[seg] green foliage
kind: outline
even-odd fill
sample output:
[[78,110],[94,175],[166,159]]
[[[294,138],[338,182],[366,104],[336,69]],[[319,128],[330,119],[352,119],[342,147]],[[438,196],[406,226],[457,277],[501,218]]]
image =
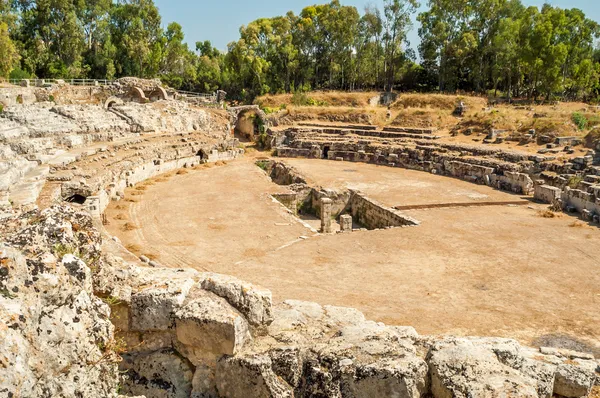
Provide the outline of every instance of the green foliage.
[[311,106],[327,106],[329,105],[327,101],[320,101],[312,98],[308,98],[306,105]]
[[242,26],[238,40],[229,44],[226,54],[221,52],[208,41],[199,41],[192,50],[187,46],[182,27],[174,21],[164,28],[159,11],[153,0],[33,1],[0,1],[0,76],[21,79],[37,76],[44,78],[79,78],[110,79],[126,76],[161,79],[164,83],[179,89],[204,92],[227,91],[229,99],[249,103],[260,94],[294,92],[293,104],[300,106],[327,106],[303,93],[317,89],[355,90],[380,89],[464,91],[508,97],[525,96],[532,98],[600,99],[600,50],[596,48],[600,27],[577,9],[563,9],[546,4],[541,7],[525,7],[520,0],[428,0],[426,9],[417,16],[420,26],[419,65],[406,39],[418,4],[416,0],[383,0],[382,7],[368,6],[362,14],[355,7],[342,5],[339,0],[306,7],[297,15],[291,11],[282,16],[258,19]]
[[107,296],[109,297],[101,298],[101,299],[103,302],[112,307],[121,304],[122,302],[121,300],[117,298],[112,296]]
[[594,43],[600,32],[598,24],[590,20],[578,9],[566,10],[545,4],[540,10],[536,7],[525,7],[520,1],[508,0],[484,0],[477,2],[474,8],[468,0],[431,0],[429,10],[419,14],[421,43],[419,47],[424,66],[438,74],[438,86],[441,91],[462,90],[484,92],[488,89],[501,89],[508,97],[525,95],[534,99],[542,95],[548,99],[555,95],[564,98],[577,98],[590,91],[598,79],[598,68],[593,65],[592,58]]
[[4,105],[0,103],[0,113],[3,113],[4,109]]
[[256,165],[263,170],[266,171],[270,163],[268,160],[260,160],[255,162]]
[[9,77],[9,79],[15,79],[19,80],[30,79],[32,78],[31,74],[26,71],[25,71],[19,67],[17,67],[11,71]]
[[583,178],[580,176],[574,176],[570,178],[567,184],[570,188],[575,189],[577,188],[579,184],[583,181]]
[[275,108],[267,107],[263,107],[261,108],[267,115],[281,111],[287,109],[287,105],[285,104],[281,104],[279,107]]
[[576,112],[572,114],[572,119],[573,123],[577,126],[579,130],[584,130],[587,128],[588,124],[588,119],[582,114],[578,112]]
[[56,244],[53,248],[53,252],[56,257],[61,261],[63,257],[68,254],[72,254],[76,256],[78,256],[79,253],[76,248],[67,245],[61,244]]
[[4,22],[0,21],[0,77],[7,77],[18,61],[20,57],[16,47],[13,41],[10,37],[8,25]]
[[51,102],[55,102],[55,99],[53,95],[49,95],[49,101]]

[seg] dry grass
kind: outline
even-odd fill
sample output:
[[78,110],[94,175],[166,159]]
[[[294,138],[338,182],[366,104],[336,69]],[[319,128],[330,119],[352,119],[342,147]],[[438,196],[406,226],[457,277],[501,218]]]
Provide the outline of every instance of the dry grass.
[[[371,98],[379,96],[379,92],[353,92],[355,93],[338,91],[316,91],[312,92],[306,93],[306,97],[325,105],[325,107],[368,107]],[[277,108],[283,105],[289,106],[292,105],[293,94],[280,94],[278,95],[268,95],[260,97],[255,100],[255,103],[262,107]]]
[[217,231],[221,231],[226,229],[225,226],[218,224],[209,224],[207,225],[208,229]]
[[143,191],[147,190],[147,186],[145,185],[140,185],[135,187],[135,190],[139,191]]
[[132,223],[128,222],[127,222],[121,226],[121,230],[125,232],[133,231],[134,230],[138,229],[138,226]]
[[143,191],[139,191],[135,190],[129,193],[129,194],[133,196],[140,196],[144,194],[144,192]]
[[161,257],[158,254],[154,253],[144,253],[143,255],[147,257],[149,259],[155,261],[159,259]]
[[139,199],[135,198],[126,198],[125,200],[126,202],[135,203],[139,202]]
[[440,112],[439,110],[429,109],[420,109],[410,108],[408,109],[402,109],[399,111],[394,111],[392,114],[392,125],[406,127],[414,127],[425,128],[436,127],[440,129],[455,125],[459,120],[453,116],[451,112]]
[[126,247],[127,250],[133,253],[139,254],[142,249],[142,248],[140,245],[136,244],[127,244]]
[[165,177],[159,177],[158,179],[157,177],[155,181],[158,182],[164,182],[169,181],[169,178]]
[[227,165],[227,162],[225,161],[219,161],[215,162],[215,165],[218,166],[222,166]]
[[[396,101],[391,105],[392,113],[391,125],[410,127],[436,127],[441,130],[456,130],[465,131],[470,128],[476,132],[487,132],[491,129],[507,130],[522,135],[527,133],[534,128],[538,135],[565,136],[583,136],[592,129],[594,124],[600,124],[600,115],[597,110],[582,103],[561,103],[557,105],[534,105],[520,106],[501,104],[490,107],[487,98],[463,95],[399,93]],[[359,93],[333,92],[309,92],[305,96],[318,102],[320,106],[293,106],[291,94],[287,94],[259,97],[256,102],[259,106],[275,108],[286,104],[287,115],[279,116],[278,122],[283,125],[306,121],[313,121],[335,123],[382,125],[390,124],[385,106],[370,106],[369,100],[379,94],[377,92]],[[587,131],[579,131],[572,121],[573,112],[579,112],[590,121]],[[463,118],[455,118],[452,113],[461,100],[469,108]],[[600,140],[600,130],[586,137],[588,147],[594,147]]]
[[588,226],[583,222],[579,221],[574,221],[573,223],[569,225],[569,227],[574,228],[584,228]]
[[538,217],[547,218],[557,218],[562,217],[562,214],[560,213],[554,212],[550,210],[542,210],[537,212]]
[[115,206],[115,209],[120,210],[126,210],[127,208],[127,206],[122,204],[119,204]]
[[184,169],[179,169],[181,170],[178,170],[176,174],[179,175],[184,175],[189,173],[188,171]]
[[481,109],[487,107],[487,98],[454,95],[436,94],[400,93],[397,99],[392,105],[392,109],[420,108],[442,110],[453,112],[458,104],[461,100],[470,109]]
[[124,213],[119,213],[121,214],[117,214],[114,218],[117,220],[127,220],[128,218],[126,214]]
[[363,124],[382,124],[386,123],[387,117],[387,110],[384,108],[363,108],[341,107],[291,107],[287,116],[282,119],[286,122],[293,122],[317,120],[322,122]]

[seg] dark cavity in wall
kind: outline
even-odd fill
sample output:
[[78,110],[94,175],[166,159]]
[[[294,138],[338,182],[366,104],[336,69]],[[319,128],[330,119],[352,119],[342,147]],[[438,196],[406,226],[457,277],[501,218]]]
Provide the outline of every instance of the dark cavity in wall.
[[83,205],[86,202],[87,198],[81,195],[77,194],[75,194],[65,199],[66,202],[71,203]]

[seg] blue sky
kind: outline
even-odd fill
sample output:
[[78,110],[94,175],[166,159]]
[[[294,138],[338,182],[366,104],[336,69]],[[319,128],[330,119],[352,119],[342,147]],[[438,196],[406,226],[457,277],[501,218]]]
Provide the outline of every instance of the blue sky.
[[[193,44],[198,41],[210,40],[214,46],[221,50],[225,50],[228,43],[239,39],[239,27],[261,17],[270,17],[282,15],[291,10],[297,14],[305,7],[309,5],[327,3],[328,0],[317,1],[313,0],[259,0],[255,1],[237,0],[154,0],[160,10],[165,28],[168,23],[175,21],[182,25],[186,36],[186,40],[192,49],[196,48]],[[600,23],[600,7],[599,0],[522,0],[525,5],[533,5],[540,6],[546,3],[563,8],[578,8],[583,10],[588,17]],[[357,7],[361,15],[366,4],[373,4],[382,7],[383,0],[341,0],[342,5],[351,5]],[[419,42],[417,31],[419,23],[416,23],[409,35],[411,47],[416,48]],[[426,0],[421,0],[421,9],[425,9]]]

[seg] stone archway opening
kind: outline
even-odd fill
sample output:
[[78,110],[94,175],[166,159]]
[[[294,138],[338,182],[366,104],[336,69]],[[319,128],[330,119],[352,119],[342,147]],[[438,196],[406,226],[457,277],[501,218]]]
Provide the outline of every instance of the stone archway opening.
[[264,123],[255,110],[251,109],[241,111],[238,115],[237,121],[234,127],[234,136],[243,142],[251,142],[255,141],[256,137],[261,134],[261,129],[264,129]]
[[152,91],[148,96],[148,99],[152,102],[158,101],[161,100],[168,100],[168,95],[165,89],[161,87],[158,87]]
[[119,98],[115,97],[109,97],[104,103],[104,109],[108,110],[114,107],[114,106],[121,105],[123,104],[123,100]]
[[246,106],[232,107],[228,109],[229,116],[232,123],[234,136],[243,142],[254,142],[262,146],[266,138],[269,125],[266,115],[257,105],[248,105]]

